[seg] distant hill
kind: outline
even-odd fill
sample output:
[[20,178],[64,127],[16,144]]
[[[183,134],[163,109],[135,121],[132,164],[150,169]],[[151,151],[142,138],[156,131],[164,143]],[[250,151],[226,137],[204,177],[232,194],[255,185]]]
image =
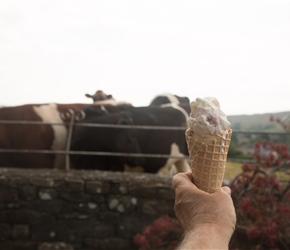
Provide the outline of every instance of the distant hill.
[[273,115],[280,118],[285,117],[285,116],[290,117],[290,111],[286,111],[288,112],[270,113],[261,114],[247,115],[239,115],[229,116],[227,117],[228,119],[231,123],[231,128],[234,130],[256,131],[275,132],[285,132],[282,127],[281,125],[276,122],[271,122],[270,120],[270,116]]
[[[271,114],[276,118],[289,117],[289,123],[290,121],[290,111],[287,112],[271,113],[248,115],[241,115],[229,116],[227,117],[231,124],[231,128],[235,131],[258,132],[264,132],[269,133],[274,132],[286,132],[283,128],[279,123],[270,121]],[[229,158],[236,158],[240,159],[245,158],[251,159],[251,155],[254,151],[254,145],[258,142],[265,141],[263,140],[279,143],[284,143],[289,144],[290,140],[289,136],[281,135],[265,134],[261,134],[233,133],[231,144],[231,149],[229,153]]]

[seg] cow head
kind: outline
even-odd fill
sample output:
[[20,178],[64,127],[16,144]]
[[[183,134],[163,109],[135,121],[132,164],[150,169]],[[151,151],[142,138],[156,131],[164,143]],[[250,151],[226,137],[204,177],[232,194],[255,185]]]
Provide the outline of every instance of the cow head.
[[93,99],[93,102],[108,100],[115,100],[111,94],[108,95],[103,92],[102,90],[97,90],[99,91],[96,91],[94,95],[86,94],[84,95],[87,97]]

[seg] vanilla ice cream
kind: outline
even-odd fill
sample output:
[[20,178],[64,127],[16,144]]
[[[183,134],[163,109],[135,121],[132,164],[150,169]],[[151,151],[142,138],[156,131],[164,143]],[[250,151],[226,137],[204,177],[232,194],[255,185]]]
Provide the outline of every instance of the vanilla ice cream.
[[232,132],[229,121],[223,111],[221,111],[219,101],[213,97],[207,97],[205,98],[196,98],[196,101],[191,102],[191,112],[187,122],[188,126],[185,133],[191,165],[192,173],[194,182],[198,188],[209,193],[212,193],[219,189],[222,185],[225,171],[227,156],[230,144]]
[[191,102],[191,111],[190,116],[188,119],[188,128],[186,132],[188,135],[188,133],[206,143],[212,140],[216,139],[216,137],[225,137],[230,127],[230,123],[227,119],[226,115],[224,113],[220,108],[219,102],[216,98],[212,97],[207,97],[205,98],[197,98],[196,101]]

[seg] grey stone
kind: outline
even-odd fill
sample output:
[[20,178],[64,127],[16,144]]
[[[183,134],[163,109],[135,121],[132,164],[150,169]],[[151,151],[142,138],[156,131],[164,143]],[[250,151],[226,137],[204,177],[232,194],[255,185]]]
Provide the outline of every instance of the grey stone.
[[85,188],[86,192],[93,194],[106,194],[110,193],[110,187],[108,183],[103,183],[99,181],[89,181],[88,183],[87,181]]
[[38,246],[37,250],[74,250],[74,247],[72,245],[62,242],[55,242],[51,243],[45,242],[47,243],[43,243]]
[[32,178],[30,181],[31,184],[36,186],[39,187],[54,187],[54,180],[51,178],[46,178],[34,177],[36,178]]
[[33,186],[29,185],[23,185],[25,186],[20,187],[20,195],[21,199],[26,200],[32,200],[36,198],[37,196],[37,188]]
[[19,197],[18,190],[15,188],[6,186],[2,186],[0,189],[0,202],[12,202],[17,201]]
[[19,225],[21,224],[17,224],[13,226],[12,231],[12,237],[15,239],[28,239],[30,234],[30,229],[29,225],[25,224]]

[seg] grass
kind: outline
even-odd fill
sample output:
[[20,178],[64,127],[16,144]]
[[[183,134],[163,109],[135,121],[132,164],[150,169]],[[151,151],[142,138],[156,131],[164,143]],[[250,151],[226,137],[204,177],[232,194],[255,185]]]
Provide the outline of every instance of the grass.
[[227,162],[226,165],[226,169],[224,179],[231,180],[237,175],[243,171],[241,169],[242,163],[232,162]]
[[275,173],[279,181],[284,182],[289,182],[290,180],[290,176],[289,172],[287,173],[286,173],[282,171],[278,171]]
[[[226,179],[230,181],[234,178],[240,173],[242,172],[241,167],[243,164],[244,163],[231,162],[227,162],[226,165],[226,169],[224,179]],[[286,182],[290,181],[290,172],[286,173],[282,171],[277,171],[275,174],[277,177],[279,181]]]

